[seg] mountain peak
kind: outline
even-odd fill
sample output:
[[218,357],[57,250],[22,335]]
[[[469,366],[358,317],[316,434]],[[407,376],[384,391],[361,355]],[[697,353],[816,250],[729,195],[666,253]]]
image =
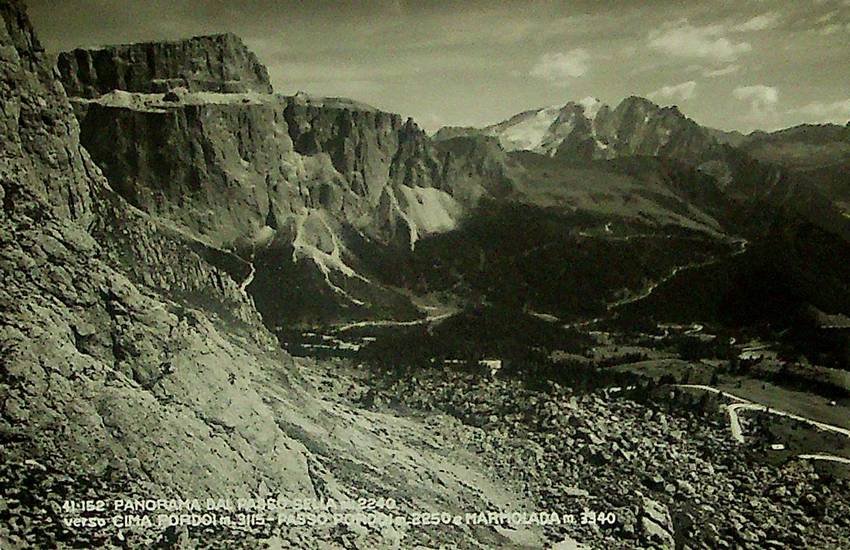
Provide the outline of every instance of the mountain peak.
[[660,109],[660,106],[652,101],[644,97],[632,95],[625,98],[620,103],[617,108],[628,108],[638,106],[645,108],[649,108]]

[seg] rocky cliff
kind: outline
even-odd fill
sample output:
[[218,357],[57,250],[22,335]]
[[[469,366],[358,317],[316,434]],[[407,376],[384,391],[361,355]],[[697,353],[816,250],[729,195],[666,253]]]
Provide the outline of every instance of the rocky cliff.
[[[174,220],[219,246],[255,239],[266,227],[277,231],[308,210],[322,210],[332,218],[387,243],[395,240],[398,227],[402,227],[401,242],[412,233],[427,233],[432,228],[415,226],[406,199],[412,189],[421,194],[426,210],[432,206],[445,214],[444,204],[453,204],[455,194],[466,202],[486,191],[489,176],[499,171],[499,150],[490,146],[476,148],[478,159],[458,170],[461,156],[437,149],[413,121],[350,102],[314,100],[300,96],[237,94],[181,93],[175,100],[163,99],[162,95],[112,92],[93,100],[75,99],[82,130],[81,139],[116,190],[132,204],[148,212]],[[478,193],[470,194],[463,180],[474,177],[480,179]]]
[[79,49],[58,55],[58,67],[65,87],[69,95],[92,98],[114,90],[137,92],[164,92],[180,86],[192,91],[270,93],[272,89],[266,69],[235,35],[229,33],[169,42],[157,42],[123,45],[94,49]]
[[[240,281],[257,282],[246,289],[259,300],[269,326],[278,326],[281,310],[289,320],[300,317],[299,309],[281,308],[280,277],[299,280],[303,291],[327,296],[341,308],[330,307],[330,317],[377,314],[389,307],[398,313],[399,294],[375,282],[351,249],[361,239],[392,247],[412,248],[421,237],[454,229],[463,216],[480,198],[505,187],[503,151],[492,144],[471,143],[461,153],[436,146],[413,121],[346,99],[275,95],[264,89],[243,93],[229,84],[229,73],[243,74],[248,56],[238,41],[226,34],[224,38],[192,39],[180,43],[131,45],[71,52],[59,56],[60,73],[81,125],[81,140],[116,192],[140,210],[174,223],[176,228],[215,252],[210,258]],[[97,59],[105,53],[119,60],[145,58],[151,67],[168,69],[171,75],[202,75],[203,86],[160,78],[160,73],[134,71],[131,85],[82,71],[91,77],[81,86],[80,69],[69,70],[73,60]],[[221,59],[236,69],[208,68],[208,59]],[[416,312],[410,305],[401,307],[407,317]],[[163,95],[164,86],[179,85]],[[254,272],[256,265],[271,272]]]
[[677,107],[660,107],[647,99],[636,97],[625,98],[613,111],[601,107],[594,121],[601,142],[612,150],[603,154],[607,157],[638,155],[658,156],[682,159],[695,163],[700,162],[716,148],[716,142],[701,126],[681,113]]
[[5,181],[15,181],[44,197],[60,214],[85,224],[93,219],[93,198],[95,185],[90,175],[96,168],[80,146],[77,128],[61,84],[55,80],[51,66],[44,62],[44,52],[28,21],[17,4],[3,3],[0,7],[5,25],[2,30],[3,44],[3,79],[0,85],[3,101],[0,111],[0,131],[4,132],[0,144],[0,177]]
[[161,94],[147,96],[113,92],[96,101],[85,102],[81,126],[81,139],[116,191],[133,205],[151,214],[172,220],[216,245],[231,243],[240,237],[251,239],[266,225],[274,227],[294,208],[312,206],[308,191],[300,192],[298,185],[306,170],[294,153],[283,114],[284,104],[269,95],[255,100],[241,94],[221,96],[211,100],[195,94],[186,94],[179,103],[163,101]]

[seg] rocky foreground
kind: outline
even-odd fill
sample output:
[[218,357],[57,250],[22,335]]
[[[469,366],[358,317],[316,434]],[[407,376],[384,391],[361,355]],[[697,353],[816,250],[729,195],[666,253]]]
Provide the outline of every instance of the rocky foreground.
[[420,417],[448,415],[465,426],[451,435],[482,456],[497,476],[510,481],[518,491],[529,495],[540,510],[576,513],[578,524],[547,526],[546,533],[551,541],[568,536],[594,548],[677,547],[698,548],[847,548],[850,542],[850,475],[834,476],[808,462],[792,458],[776,465],[763,459],[766,442],[757,422],[751,422],[752,440],[741,446],[731,439],[727,417],[715,406],[701,410],[660,398],[654,403],[639,402],[622,392],[574,393],[571,389],[553,383],[543,389],[531,390],[518,380],[438,369],[407,376],[387,375],[375,387],[355,399],[374,409],[395,411]]

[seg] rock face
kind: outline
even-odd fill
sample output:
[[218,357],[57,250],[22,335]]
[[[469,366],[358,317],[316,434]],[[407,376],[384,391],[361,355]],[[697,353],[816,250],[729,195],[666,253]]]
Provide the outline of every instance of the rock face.
[[[453,195],[469,201],[485,192],[491,175],[499,172],[499,148],[478,148],[477,159],[470,162],[436,148],[413,121],[356,104],[305,100],[301,97],[247,94],[183,94],[177,103],[156,95],[112,92],[94,100],[75,100],[82,130],[81,139],[116,190],[132,204],[148,212],[176,221],[219,246],[252,240],[266,228],[278,231],[309,210],[321,210],[333,219],[385,242],[410,243],[411,235],[427,234],[433,228],[413,225],[415,216],[406,205],[411,191],[425,197],[422,205],[430,209],[429,199],[433,197],[433,207],[455,219],[457,213],[447,212],[443,205],[455,202]],[[480,190],[471,195],[464,179],[477,179]]]
[[183,87],[191,91],[271,93],[272,89],[266,69],[235,35],[229,33],[169,42],[158,42],[121,45],[98,49],[79,49],[59,55],[58,64],[63,83],[69,95],[93,98],[113,90],[136,92],[163,93],[174,88]]
[[[26,113],[17,126],[7,120],[3,128],[0,266],[3,269],[2,313],[0,314],[0,341],[3,342],[2,431],[5,441],[16,441],[9,450],[45,459],[56,468],[135,477],[146,470],[156,492],[193,488],[205,492],[221,490],[241,476],[253,475],[254,465],[211,430],[223,424],[237,433],[248,428],[218,417],[235,413],[213,395],[235,397],[235,382],[228,382],[237,370],[257,365],[266,347],[275,343],[259,324],[256,312],[246,298],[233,300],[231,318],[243,317],[241,325],[230,320],[234,333],[243,327],[241,345],[221,335],[207,315],[170,301],[151,289],[183,279],[185,288],[203,286],[208,303],[233,294],[237,286],[182,244],[171,240],[175,256],[164,246],[174,236],[128,208],[110,189],[77,140],[78,128],[60,85],[54,80],[29,26],[23,7],[17,2],[1,2],[4,81],[16,84],[2,89],[5,111]],[[149,287],[139,287],[118,269],[123,262],[147,265]],[[210,470],[232,472],[236,476],[206,483],[195,475],[206,459]],[[281,469],[280,482],[305,486],[302,475]],[[207,413],[193,407],[183,399],[189,395],[203,396]],[[179,255],[182,265],[173,265],[168,278],[157,267]],[[134,249],[113,238],[119,232],[134,242]],[[86,226],[110,240],[102,244],[93,239]],[[218,285],[208,284],[208,277],[218,278]],[[197,463],[186,461],[196,451]],[[285,471],[295,475],[284,482]]]
[[335,168],[347,181],[350,189],[373,204],[377,203],[388,184],[428,187],[440,187],[440,165],[426,136],[412,120],[403,121],[399,115],[373,110],[356,110],[334,105],[316,104],[293,97],[286,107],[285,112],[290,134],[296,150],[301,154],[309,156],[324,153],[329,156]]
[[[155,216],[175,222],[189,234],[217,249],[234,249],[244,260],[223,253],[228,264],[237,264],[238,281],[247,276],[246,263],[256,256],[258,265],[274,274],[259,273],[256,283],[271,291],[279,287],[280,276],[308,279],[332,291],[329,297],[346,306],[384,300],[367,291],[367,277],[354,271],[346,233],[361,234],[380,243],[410,247],[423,235],[453,228],[463,212],[450,190],[441,189],[444,174],[440,154],[413,122],[357,104],[258,94],[182,93],[177,103],[153,94],[133,94],[118,91],[93,100],[75,99],[82,129],[81,138],[115,190],[135,206]],[[263,291],[261,296],[274,302],[261,305],[271,326],[278,324],[275,311],[293,312],[291,299]]]
[[660,107],[648,100],[636,97],[625,98],[612,112],[602,107],[594,121],[602,143],[607,145],[612,151],[603,155],[607,157],[642,155],[656,156],[685,159],[691,162],[697,162],[716,147],[716,142],[705,130],[692,120],[687,118],[675,107]]
[[[77,139],[78,127],[60,84],[54,80],[19,2],[1,2],[4,81],[16,84],[2,89],[4,111],[21,113],[17,126],[7,119],[3,127],[2,196],[0,259],[4,277],[0,337],[3,343],[2,430],[4,437],[19,442],[20,451],[48,457],[58,468],[74,463],[84,471],[149,472],[157,490],[200,488],[195,473],[198,464],[184,462],[186,450],[214,443],[212,439],[189,441],[179,434],[210,432],[218,413],[202,414],[210,423],[178,404],[185,391],[207,395],[209,405],[216,408],[214,395],[230,393],[232,369],[258,364],[259,358],[275,340],[265,332],[251,303],[228,276],[209,265],[180,237],[135,211],[114,194]],[[169,287],[173,296],[203,293],[205,303],[230,313],[216,322],[242,333],[240,345],[222,336],[206,314],[186,307],[191,301],[172,302],[152,289]],[[227,471],[248,473],[254,470],[235,450],[222,449]],[[120,270],[130,265],[146,268],[130,274],[146,286],[138,286]],[[204,484],[203,492],[225,487],[229,482]],[[145,448],[153,443],[161,446],[154,459]],[[159,387],[178,384],[158,395]],[[207,465],[216,470],[224,465]]]
[[513,187],[506,161],[506,155],[494,137],[472,135],[440,140],[434,143],[442,159],[443,180],[451,187],[453,195],[462,202],[474,204],[482,197],[500,198],[509,194]]
[[[328,295],[328,303],[338,302],[348,315],[360,316],[386,307],[416,313],[407,299],[373,282],[369,273],[359,273],[357,253],[351,249],[362,240],[411,250],[421,237],[454,229],[464,214],[482,198],[506,186],[502,150],[494,143],[471,142],[461,149],[435,145],[413,121],[353,101],[336,98],[314,98],[302,93],[289,97],[274,95],[262,85],[245,94],[238,87],[210,85],[222,74],[247,82],[257,73],[266,84],[265,69],[246,70],[257,63],[234,36],[226,35],[159,45],[143,44],[73,52],[60,55],[60,73],[81,125],[81,140],[116,192],[142,211],[173,222],[194,239],[222,252],[211,255],[226,261],[216,264],[241,281],[248,275],[253,258],[261,269],[249,291],[260,299],[274,302],[260,304],[270,326],[279,324],[275,310],[298,316],[293,309],[281,308],[281,299],[292,305],[292,296],[279,296],[280,277],[297,279],[304,290]],[[132,78],[93,78],[101,73],[78,69],[105,55],[106,51],[122,68],[145,58],[145,65],[168,73],[131,70]],[[198,66],[198,59],[222,59],[223,67]],[[173,83],[174,74],[185,80]]]
[[179,103],[166,102],[160,95],[140,97],[116,91],[84,105],[85,116],[81,118],[81,139],[116,191],[135,206],[151,214],[171,219],[217,245],[232,242],[239,237],[251,238],[265,225],[276,226],[290,207],[311,205],[308,195],[302,198],[297,183],[306,170],[294,154],[283,113],[284,104],[269,96],[263,101],[249,99],[241,94],[224,96],[221,101],[202,101],[193,94],[185,95]]
[[642,503],[642,512],[641,523],[643,531],[648,538],[658,543],[664,548],[671,549],[675,547],[675,543],[673,535],[673,525],[669,511],[666,506],[650,498],[644,497]]
[[[229,316],[258,326],[259,319],[249,298],[238,292],[238,286],[224,273],[214,268],[201,258],[207,251],[195,243],[188,243],[173,231],[156,225],[128,208],[115,194],[80,142],[80,130],[61,84],[55,79],[41,47],[19,3],[3,3],[3,19],[10,22],[3,30],[3,83],[0,88],[3,98],[0,179],[9,186],[4,193],[10,208],[18,193],[30,194],[48,206],[51,214],[78,223],[95,233],[110,237],[102,249],[148,283],[170,292],[182,288],[188,295],[203,287],[205,304],[218,304],[218,309],[230,311]],[[179,257],[185,261],[174,262]]]
[[52,68],[44,62],[44,52],[19,3],[3,2],[0,6],[0,14],[7,23],[0,31],[4,47],[0,54],[0,76],[0,90],[3,100],[0,116],[0,132],[4,133],[0,145],[0,180],[18,182],[42,196],[63,216],[72,218],[86,224],[93,220],[93,182],[90,174],[97,169],[79,145],[78,131],[61,84],[54,79]]

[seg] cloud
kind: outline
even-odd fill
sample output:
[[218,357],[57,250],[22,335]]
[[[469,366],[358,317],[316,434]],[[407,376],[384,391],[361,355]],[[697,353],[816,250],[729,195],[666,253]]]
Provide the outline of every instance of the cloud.
[[779,93],[777,88],[771,86],[761,85],[746,86],[738,87],[733,90],[732,94],[736,99],[749,102],[753,113],[762,113],[773,112],[779,99]]
[[703,72],[703,76],[707,78],[714,78],[731,74],[738,72],[741,68],[741,66],[736,64],[731,64],[724,67],[715,69],[707,69]]
[[720,25],[713,25],[700,27],[692,25],[686,20],[681,20],[670,24],[659,30],[650,31],[648,39],[649,46],[656,50],[676,57],[713,60],[719,62],[730,62],[735,60],[742,54],[748,52],[753,48],[746,42],[735,42],[723,35],[727,29]]
[[564,85],[566,79],[580,77],[587,73],[589,69],[590,54],[582,48],[578,48],[565,52],[551,52],[542,55],[531,69],[529,75],[555,84]]
[[743,23],[737,25],[732,28],[733,31],[740,32],[760,31],[770,29],[775,27],[781,18],[779,14],[771,12],[769,12],[754,17]]
[[675,85],[668,85],[648,94],[650,99],[679,100],[686,100],[690,98],[694,95],[697,85],[695,81],[692,80]]
[[839,121],[844,122],[850,118],[850,99],[831,102],[819,102],[821,101],[812,102],[800,108],[792,110],[791,112],[805,115],[812,120],[820,122],[833,121]]

